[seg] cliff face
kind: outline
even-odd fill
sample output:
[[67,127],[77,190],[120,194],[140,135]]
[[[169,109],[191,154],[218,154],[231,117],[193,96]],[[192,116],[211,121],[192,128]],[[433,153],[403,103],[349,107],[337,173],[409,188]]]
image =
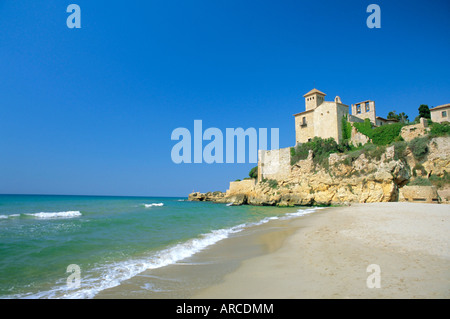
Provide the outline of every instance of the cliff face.
[[[365,203],[374,202],[386,202],[404,200],[408,197],[402,195],[401,189],[417,174],[427,177],[432,174],[438,178],[442,177],[450,171],[450,137],[440,137],[430,140],[428,146],[428,152],[426,160],[422,160],[420,164],[424,169],[417,173],[416,169],[419,162],[408,148],[402,150],[402,156],[398,155],[398,150],[393,146],[386,148],[383,153],[369,157],[363,153],[356,157],[348,154],[331,154],[326,168],[313,162],[313,154],[291,166],[290,174],[281,180],[268,180],[257,183],[245,183],[246,187],[232,187],[225,193],[218,192],[205,194],[195,193],[189,195],[189,200],[208,200],[216,202],[228,202],[238,205],[244,204],[257,205],[277,205],[281,206],[304,205],[320,205],[341,204],[355,202]],[[438,198],[436,190],[429,186],[432,194],[427,196],[431,198]]]

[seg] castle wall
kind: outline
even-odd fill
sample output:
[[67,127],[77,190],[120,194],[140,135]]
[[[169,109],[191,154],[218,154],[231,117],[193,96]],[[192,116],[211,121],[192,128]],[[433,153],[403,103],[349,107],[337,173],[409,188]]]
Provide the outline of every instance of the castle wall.
[[333,137],[338,143],[342,138],[342,117],[347,116],[348,112],[348,106],[339,103],[331,102],[326,101],[316,108],[314,112],[314,135],[323,138],[328,138]]
[[352,123],[363,123],[364,121],[364,120],[360,118],[353,115],[351,115],[349,114],[347,118],[348,121]]
[[[310,112],[308,112],[304,114],[301,114],[295,117],[295,126],[296,140],[296,144],[299,143],[303,143],[308,142],[308,139],[312,139],[315,135],[314,128],[314,111]],[[304,117],[306,121],[306,125],[303,125],[303,119]]]
[[291,160],[290,147],[285,148],[274,150],[258,150],[258,181],[261,181],[263,179],[269,179],[282,180],[290,176],[291,168]]
[[250,192],[254,190],[256,184],[256,180],[254,179],[246,179],[246,180],[230,182],[230,184],[229,188],[227,192],[227,195],[240,194],[245,194]]

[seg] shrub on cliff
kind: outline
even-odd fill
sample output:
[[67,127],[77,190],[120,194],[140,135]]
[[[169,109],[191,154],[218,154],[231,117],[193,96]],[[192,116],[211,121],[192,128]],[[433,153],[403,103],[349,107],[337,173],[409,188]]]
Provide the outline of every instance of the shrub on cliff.
[[319,137],[314,137],[311,141],[297,146],[291,150],[291,164],[296,164],[299,160],[303,160],[307,158],[310,150],[314,151],[313,152],[313,161],[315,164],[319,164],[325,167],[328,163],[328,158],[330,154],[335,153],[342,153],[351,149],[351,146],[346,142],[339,144],[332,138],[323,139]]
[[444,171],[444,175],[440,177],[439,177],[435,175],[431,175],[429,178],[430,183],[435,186],[439,189],[439,188],[443,188],[449,185],[450,183],[450,173],[449,173],[446,171]]
[[445,136],[450,135],[450,123],[446,122],[442,123],[432,123],[430,127],[430,130],[429,135],[432,137]]
[[354,127],[361,133],[372,139],[372,142],[377,145],[388,145],[396,141],[401,140],[400,135],[401,128],[406,124],[402,123],[397,123],[385,125],[377,127],[373,127],[369,119],[365,119],[364,123],[353,123]]
[[353,123],[353,125],[357,130],[359,132],[369,137],[370,138],[372,138],[373,134],[373,131],[372,124],[369,119],[365,119],[363,123],[357,123],[359,122]]
[[344,141],[349,140],[351,139],[352,125],[350,122],[348,122],[346,117],[344,116],[342,119],[342,137]]
[[432,184],[429,180],[429,179],[421,177],[418,177],[410,181],[407,185],[410,186],[432,186]]
[[254,178],[257,179],[258,177],[258,166],[257,166],[255,167],[254,167],[250,170],[249,175],[250,178]]
[[269,187],[273,189],[277,189],[278,187],[278,181],[274,179],[265,179],[265,177],[262,181],[262,183],[266,183]]
[[398,141],[393,143],[394,149],[394,159],[397,160],[402,159],[406,156],[405,155],[407,149],[408,143],[404,141]]
[[428,153],[429,148],[428,147],[429,138],[430,137],[427,136],[423,137],[418,137],[414,139],[409,142],[409,147],[412,153],[417,160],[421,161],[425,159],[425,157]]
[[373,129],[373,135],[372,140],[374,144],[381,145],[388,145],[395,141],[401,140],[400,139],[400,134],[401,130],[404,125],[403,123],[393,123],[395,124],[382,125],[384,126],[377,127]]

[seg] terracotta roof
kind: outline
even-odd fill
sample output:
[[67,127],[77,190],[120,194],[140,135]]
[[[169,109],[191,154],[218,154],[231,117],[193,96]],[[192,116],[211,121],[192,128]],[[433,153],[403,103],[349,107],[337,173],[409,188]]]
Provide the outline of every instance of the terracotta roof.
[[378,116],[376,118],[381,120],[388,121],[399,122],[399,120],[395,119],[386,119],[382,117]]
[[304,97],[311,95],[315,93],[325,96],[326,94],[314,88],[314,89],[310,91],[303,96]]
[[305,114],[311,112],[315,111],[313,110],[315,109],[309,109],[311,110],[304,111],[293,115],[294,117],[300,115]]
[[446,104],[440,105],[430,109],[430,111],[432,111],[444,108],[450,107],[450,103]]

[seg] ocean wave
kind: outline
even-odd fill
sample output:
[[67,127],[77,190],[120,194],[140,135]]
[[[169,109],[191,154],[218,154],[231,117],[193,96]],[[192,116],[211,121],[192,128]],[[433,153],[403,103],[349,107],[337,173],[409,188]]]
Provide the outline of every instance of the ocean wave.
[[294,217],[298,217],[302,216],[316,212],[316,211],[325,208],[323,207],[313,207],[305,209],[300,209],[297,211],[292,213],[288,213],[282,218],[285,219],[286,219]]
[[11,214],[9,215],[0,215],[0,219],[7,219],[15,217],[20,217],[20,214]]
[[103,265],[99,267],[92,269],[85,277],[81,278],[81,287],[77,289],[71,289],[62,283],[49,291],[43,291],[36,294],[30,294],[18,295],[11,297],[23,299],[25,298],[36,299],[42,298],[55,299],[91,299],[101,291],[110,288],[118,286],[120,283],[133,277],[147,270],[159,268],[175,263],[189,257],[206,248],[228,237],[230,234],[241,231],[245,224],[225,229],[214,230],[209,233],[201,235],[198,237],[157,252],[146,258],[136,259]]
[[94,297],[103,290],[118,286],[122,282],[131,278],[147,270],[159,268],[176,263],[192,256],[210,246],[228,237],[233,234],[238,233],[249,227],[261,225],[273,220],[288,218],[293,218],[315,212],[318,208],[309,208],[307,209],[300,209],[294,213],[289,213],[280,217],[274,216],[264,218],[258,221],[240,224],[229,228],[213,230],[197,237],[156,252],[146,257],[113,263],[106,264],[85,272],[81,280],[81,287],[76,289],[71,289],[62,283],[50,291],[45,291],[34,294],[14,295],[13,298],[27,298],[74,299],[90,299]]
[[152,207],[159,206],[157,207],[161,206],[164,206],[164,203],[157,203],[145,204],[146,203],[142,204],[147,208]]
[[25,214],[36,218],[44,219],[63,218],[71,218],[78,217],[82,215],[79,211],[64,211],[62,212],[43,212],[31,214]]

